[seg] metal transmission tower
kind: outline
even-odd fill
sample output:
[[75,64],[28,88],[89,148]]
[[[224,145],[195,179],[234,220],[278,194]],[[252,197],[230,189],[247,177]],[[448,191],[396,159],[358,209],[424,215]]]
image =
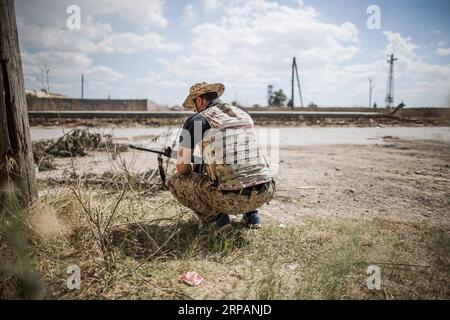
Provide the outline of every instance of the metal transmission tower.
[[297,81],[300,98],[301,103],[301,107],[304,107],[303,102],[299,78],[297,65],[295,56],[294,58],[293,56],[292,70],[291,87],[291,98],[290,105],[292,109],[293,109],[295,105],[294,102],[294,73],[295,71]]
[[387,87],[386,100],[386,108],[390,108],[394,102],[394,80],[393,76],[394,70],[394,62],[398,60],[396,57],[395,59],[393,54],[391,54],[388,61],[386,61],[390,64],[389,71],[388,82]]

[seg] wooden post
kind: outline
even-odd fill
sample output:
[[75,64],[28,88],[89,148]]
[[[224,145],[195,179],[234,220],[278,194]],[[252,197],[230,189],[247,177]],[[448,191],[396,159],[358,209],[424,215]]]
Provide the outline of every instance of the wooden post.
[[21,206],[29,205],[37,195],[35,183],[35,167],[33,158],[25,93],[16,22],[14,0],[0,0],[0,61],[1,65],[0,80],[0,201],[0,208],[9,205],[12,190],[14,194],[14,198],[18,199]]

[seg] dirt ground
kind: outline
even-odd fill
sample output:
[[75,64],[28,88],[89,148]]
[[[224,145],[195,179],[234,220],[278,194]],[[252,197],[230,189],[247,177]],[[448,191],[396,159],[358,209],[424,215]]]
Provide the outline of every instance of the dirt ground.
[[445,224],[450,222],[450,144],[436,141],[411,141],[387,138],[384,145],[342,145],[293,148],[287,147],[282,149],[280,157],[282,162],[280,172],[277,178],[279,185],[278,195],[269,207],[268,211],[274,212],[274,218],[294,224],[306,215],[326,217],[330,216],[369,219],[376,218],[407,222],[423,222],[435,224]]
[[[51,299],[85,298],[128,299],[202,299],[206,298],[231,299],[450,299],[450,143],[430,140],[403,140],[386,136],[382,145],[332,145],[297,147],[280,147],[280,169],[276,176],[277,190],[274,199],[260,210],[264,227],[260,230],[247,230],[239,226],[239,217],[234,218],[235,232],[225,237],[215,237],[207,226],[200,226],[193,213],[176,202],[169,192],[154,188],[150,190],[129,188],[121,199],[119,189],[75,184],[66,185],[71,171],[101,175],[102,171],[143,173],[157,164],[153,155],[130,151],[116,156],[100,152],[83,158],[57,159],[58,170],[38,173],[41,202],[33,209],[29,222],[36,235],[33,242],[36,252],[32,258],[44,285],[43,297]],[[99,220],[106,219],[115,206],[117,210],[107,234],[109,247],[105,249],[98,245],[85,212],[98,213]],[[67,268],[71,263],[80,266],[82,284],[80,290],[70,290],[66,288]],[[368,270],[372,264],[381,268],[381,288],[373,291],[367,287]],[[179,282],[180,275],[188,271],[196,271],[206,279],[196,288]],[[107,261],[110,250],[114,256],[114,262]]]
[[[433,140],[423,141],[402,140],[387,136],[384,144],[370,145],[331,145],[296,147],[285,146],[280,149],[280,168],[276,175],[277,195],[263,211],[269,219],[290,224],[301,223],[301,217],[309,215],[316,217],[378,218],[409,222],[426,222],[437,224],[450,223],[450,144]],[[55,158],[57,170],[37,172],[38,181],[43,182],[53,179],[64,182],[71,172],[100,175],[107,171],[116,174],[124,170],[141,174],[157,166],[156,155],[132,150],[119,155],[102,152],[91,152],[90,156],[71,159],[65,158]],[[171,193],[165,192],[160,196],[167,197]],[[174,169],[172,160],[169,169]]]

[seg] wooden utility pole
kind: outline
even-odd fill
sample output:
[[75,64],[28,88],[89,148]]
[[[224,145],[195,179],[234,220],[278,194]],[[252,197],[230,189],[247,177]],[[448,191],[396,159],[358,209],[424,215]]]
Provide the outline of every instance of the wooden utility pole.
[[14,198],[18,199],[21,206],[29,205],[37,195],[35,184],[35,167],[33,159],[25,92],[17,30],[14,2],[13,0],[1,0],[0,5],[0,60],[1,64],[0,81],[0,202],[0,208],[10,205],[12,192]]
[[49,75],[50,69],[48,69],[47,64],[47,62],[45,62],[46,79],[46,89],[48,94],[50,94],[49,79]]
[[369,105],[369,109],[372,108],[372,95],[374,87],[372,84],[372,80],[373,79],[369,78]]

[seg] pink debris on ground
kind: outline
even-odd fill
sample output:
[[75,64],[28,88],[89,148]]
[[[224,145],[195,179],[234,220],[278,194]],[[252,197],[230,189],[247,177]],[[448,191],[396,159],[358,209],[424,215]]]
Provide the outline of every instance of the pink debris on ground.
[[204,281],[204,277],[203,277],[196,272],[191,271],[193,272],[188,272],[180,276],[180,281],[185,283],[191,286],[195,286],[199,285]]

